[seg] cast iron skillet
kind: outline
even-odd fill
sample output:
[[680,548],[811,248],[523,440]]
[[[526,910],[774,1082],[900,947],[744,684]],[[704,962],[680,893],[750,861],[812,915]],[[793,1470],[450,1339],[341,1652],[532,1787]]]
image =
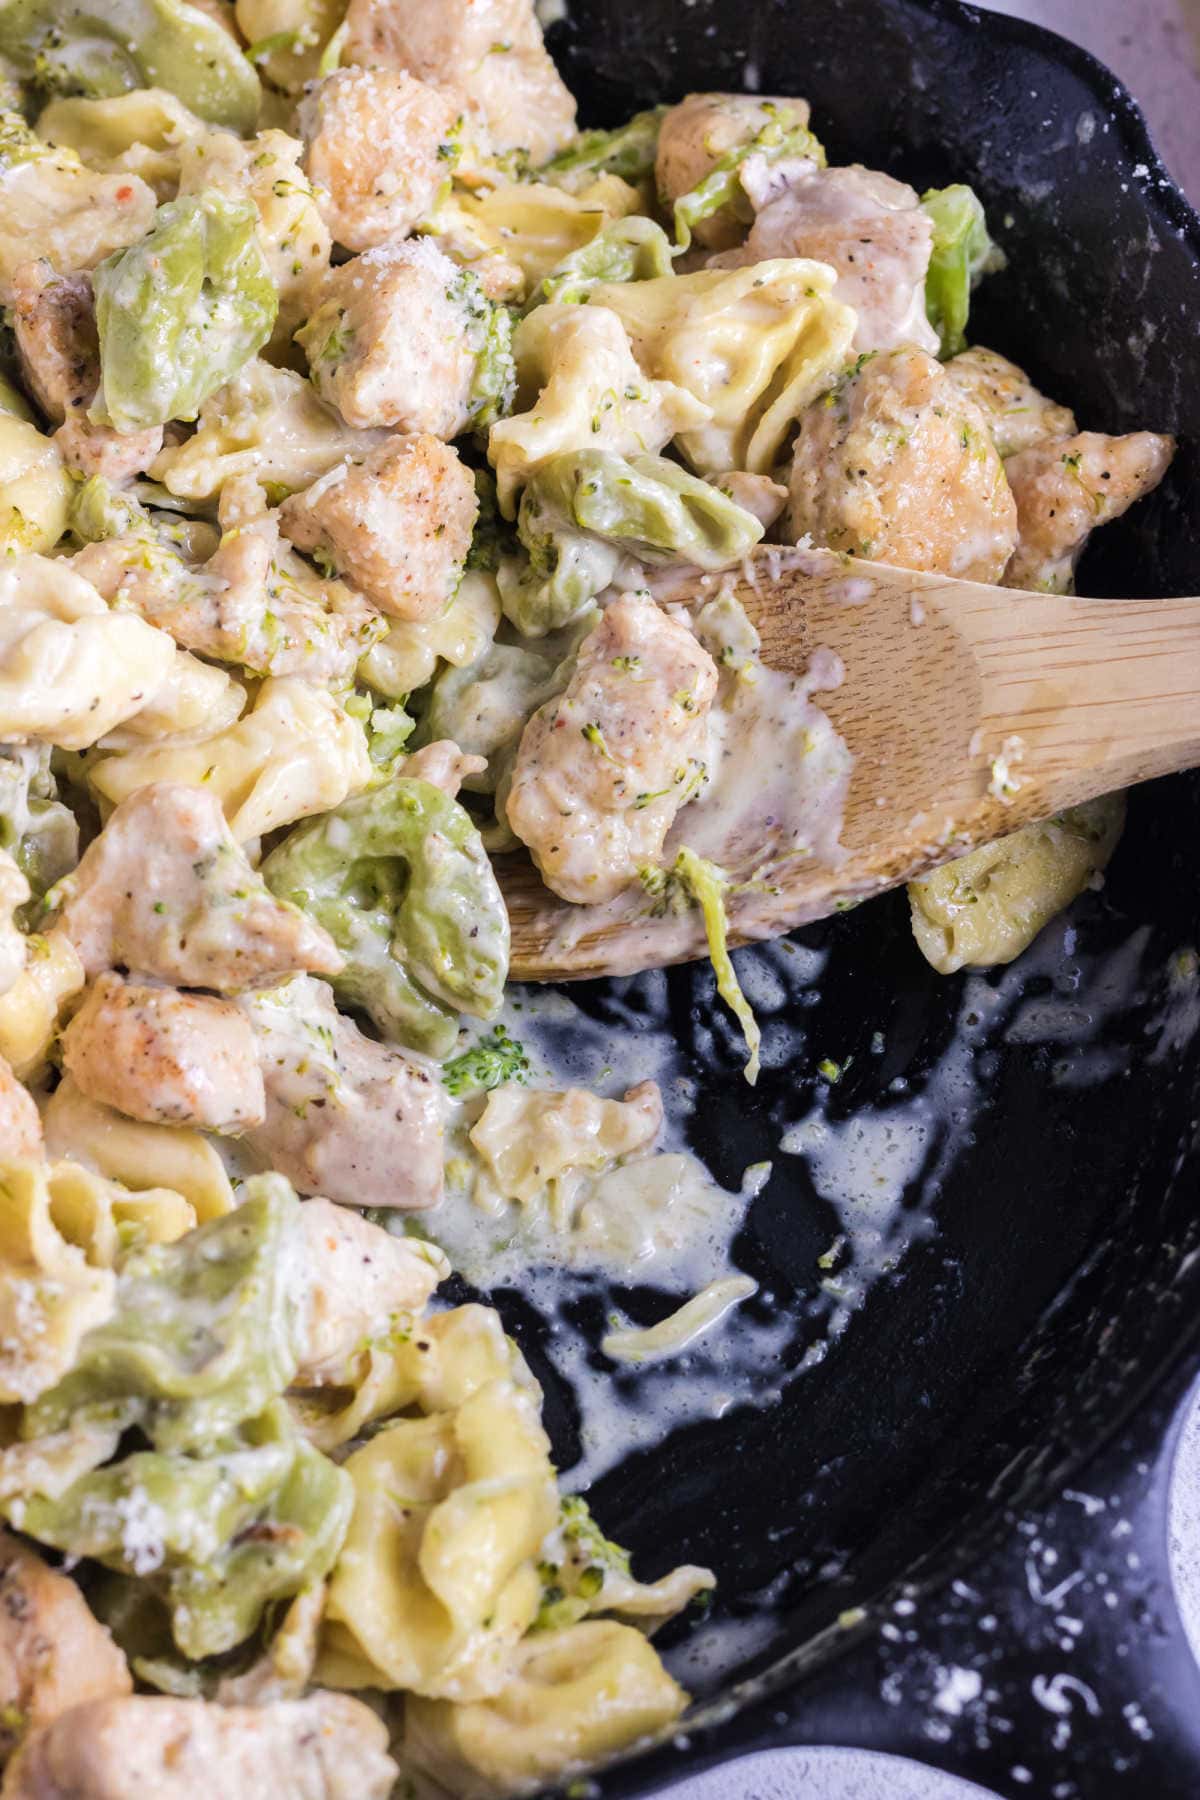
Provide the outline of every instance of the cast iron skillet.
[[[750,1664],[716,1670],[689,1738],[620,1765],[598,1781],[604,1796],[645,1794],[731,1752],[805,1739],[790,1698],[840,1651],[852,1685],[856,1631],[836,1629],[838,1614],[889,1593],[902,1578],[933,1585],[980,1562],[1011,1510],[1040,1502],[1153,1395],[1175,1395],[1196,1365],[1200,1230],[1197,1200],[1196,1036],[1164,1047],[1160,1025],[1173,953],[1197,941],[1200,781],[1189,777],[1140,791],[1104,894],[1087,896],[1073,914],[1084,1011],[1108,978],[1128,989],[1091,1045],[1006,1043],[1002,1018],[975,1070],[986,1096],[972,1133],[932,1199],[938,1230],[916,1242],[821,1362],[790,1383],[776,1406],[682,1429],[656,1451],[631,1456],[592,1493],[595,1509],[651,1577],[680,1559],[712,1564],[721,1580],[717,1616],[770,1608],[769,1641]],[[1013,356],[1091,429],[1169,429],[1186,438],[1167,483],[1127,521],[1100,532],[1079,576],[1083,594],[1200,593],[1200,222],[1165,175],[1130,96],[1100,64],[1046,32],[944,0],[575,0],[548,39],[588,123],[608,124],[697,88],[807,95],[832,161],[862,160],[923,186],[964,179],[978,190],[1010,261],[977,295],[971,337]],[[807,1024],[807,1052],[746,1089],[736,1040],[713,1015],[712,979],[704,969],[673,970],[664,984],[598,984],[572,992],[598,1016],[626,1020],[666,1005],[697,1088],[694,1145],[732,1187],[748,1163],[777,1155],[780,1127],[805,1113],[822,1056],[852,1063],[829,1101],[832,1118],[897,1104],[897,1077],[915,1092],[953,1035],[963,982],[933,975],[913,949],[903,893],[796,935],[830,954],[817,987],[795,978],[784,1009]],[[738,1246],[741,1262],[818,1330],[823,1306],[816,1261],[836,1224],[796,1158],[780,1160]],[[563,1463],[575,1456],[570,1398],[548,1377],[535,1320],[517,1312],[518,1330],[549,1383],[549,1417]],[[1126,1794],[1200,1793],[1200,1747],[1172,1776],[1151,1760]],[[1080,1058],[1108,1071],[1084,1082]],[[1087,1795],[1119,1791],[1097,1775]]]

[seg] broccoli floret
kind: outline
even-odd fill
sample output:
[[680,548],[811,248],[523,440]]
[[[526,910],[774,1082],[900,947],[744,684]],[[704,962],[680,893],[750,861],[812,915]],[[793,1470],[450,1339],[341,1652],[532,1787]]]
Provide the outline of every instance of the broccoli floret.
[[488,1091],[507,1081],[526,1081],[530,1071],[530,1062],[523,1045],[509,1034],[503,1026],[499,1026],[466,1051],[446,1063],[442,1072],[443,1083],[452,1096],[458,1098]]

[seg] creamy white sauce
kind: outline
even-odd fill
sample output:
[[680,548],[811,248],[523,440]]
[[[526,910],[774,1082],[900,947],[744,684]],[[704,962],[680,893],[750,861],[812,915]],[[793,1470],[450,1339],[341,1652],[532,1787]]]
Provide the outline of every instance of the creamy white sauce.
[[[700,582],[701,607],[696,618],[698,633],[722,666],[721,688],[709,718],[709,779],[697,799],[680,810],[668,834],[660,863],[668,869],[684,845],[728,871],[732,879],[730,899],[739,933],[748,938],[769,936],[778,929],[777,889],[800,859],[835,868],[843,857],[840,834],[853,764],[851,752],[813,696],[841,685],[845,668],[832,650],[817,648],[803,677],[767,667],[758,657],[758,636],[725,580],[715,591]],[[553,950],[563,955],[598,927],[621,926],[620,942],[605,951],[609,968],[630,972],[649,961],[668,961],[695,952],[702,935],[695,910],[665,911],[636,883],[602,905],[546,910],[542,922]],[[737,617],[717,631],[705,630],[705,618],[723,601]],[[661,582],[656,596],[662,605],[671,600],[671,585]]]

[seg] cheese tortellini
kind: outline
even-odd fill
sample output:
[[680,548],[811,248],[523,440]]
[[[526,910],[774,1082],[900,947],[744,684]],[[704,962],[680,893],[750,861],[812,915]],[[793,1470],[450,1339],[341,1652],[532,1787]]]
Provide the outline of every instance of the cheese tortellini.
[[110,612],[93,586],[63,564],[37,556],[18,556],[0,564],[0,738],[19,741],[41,740],[69,750],[84,750],[141,710],[170,676],[177,652],[171,637],[133,615]]
[[0,112],[0,300],[11,300],[13,274],[24,263],[43,257],[58,270],[92,269],[108,255],[142,239],[153,219],[156,199],[153,189],[137,176],[98,172],[86,167],[73,150],[41,144],[17,113]]
[[51,1186],[44,1168],[36,1163],[0,1161],[0,1403],[30,1402],[71,1370],[85,1335],[111,1315],[115,1302],[115,1283],[111,1270],[91,1267],[83,1251],[65,1237],[52,1216]]
[[427,226],[450,251],[466,251],[468,262],[489,254],[515,266],[523,293],[532,293],[540,283],[574,253],[593,241],[606,225],[639,211],[638,192],[616,176],[604,175],[573,194],[559,187],[535,182],[491,184],[475,192],[460,191],[433,212]]
[[518,490],[540,464],[564,451],[601,448],[623,455],[658,452],[675,434],[699,430],[712,414],[707,401],[693,396],[681,381],[648,379],[638,366],[616,307],[597,304],[581,307],[560,303],[537,308],[523,321],[513,338],[520,396],[529,409],[494,425],[489,437],[489,456],[496,472],[499,501],[507,517],[514,516]]
[[594,1763],[674,1722],[687,1700],[641,1631],[611,1620],[584,1621],[562,1631],[529,1636],[516,1648],[513,1675],[497,1695],[463,1704],[417,1696],[406,1704],[404,1750],[414,1765],[468,1800],[495,1800],[557,1779],[564,1771]]
[[152,187],[160,200],[174,198],[179,186],[181,147],[190,136],[205,134],[206,126],[176,95],[164,88],[139,89],[98,99],[80,94],[51,99],[37,120],[37,135],[50,144],[73,150],[89,168],[106,173],[132,173]]
[[54,548],[67,528],[73,487],[57,445],[30,422],[5,412],[0,413],[0,552],[44,552]]
[[642,370],[656,380],[676,384],[706,408],[707,419],[679,433],[680,446],[699,473],[712,476],[730,468],[768,474],[777,459],[789,431],[806,406],[823,392],[849,359],[856,321],[852,310],[833,297],[834,273],[826,264],[783,257],[734,270],[710,270],[647,281],[596,287],[590,304],[611,309],[622,321]]
[[132,1120],[82,1094],[70,1076],[65,1077],[44,1104],[43,1121],[47,1154],[89,1171],[128,1190],[132,1194],[171,1192],[188,1207],[194,1221],[205,1222],[234,1209],[233,1187],[217,1151],[208,1139],[196,1131]]
[[0,998],[0,1053],[21,1079],[30,1079],[40,1070],[53,1041],[62,1009],[83,989],[86,973],[70,939],[63,932],[55,930],[46,935],[36,934],[26,939],[23,969],[11,987]]
[[317,396],[313,385],[294,372],[255,358],[201,404],[196,431],[183,443],[167,447],[154,462],[152,473],[174,497],[201,502],[217,498],[226,484],[240,477],[251,477],[275,500],[308,486],[352,454],[362,454],[384,440],[384,430],[354,430]]
[[142,788],[158,782],[179,782],[205,787],[219,796],[235,838],[242,843],[309,815],[327,811],[367,785],[373,773],[363,725],[347,713],[329,692],[291,676],[264,681],[251,712],[213,737],[152,746],[102,758],[90,767],[89,778],[96,791],[114,805]]

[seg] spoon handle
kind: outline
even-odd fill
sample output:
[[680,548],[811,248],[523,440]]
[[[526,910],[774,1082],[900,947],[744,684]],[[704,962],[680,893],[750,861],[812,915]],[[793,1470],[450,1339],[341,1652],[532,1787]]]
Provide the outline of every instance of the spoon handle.
[[985,752],[995,756],[1008,739],[1020,739],[1020,778],[1037,786],[1052,809],[1200,763],[1200,598],[1156,600],[1095,600],[1011,593],[1007,609],[985,590],[961,590],[954,607],[954,622],[974,645],[981,684],[980,724]]

